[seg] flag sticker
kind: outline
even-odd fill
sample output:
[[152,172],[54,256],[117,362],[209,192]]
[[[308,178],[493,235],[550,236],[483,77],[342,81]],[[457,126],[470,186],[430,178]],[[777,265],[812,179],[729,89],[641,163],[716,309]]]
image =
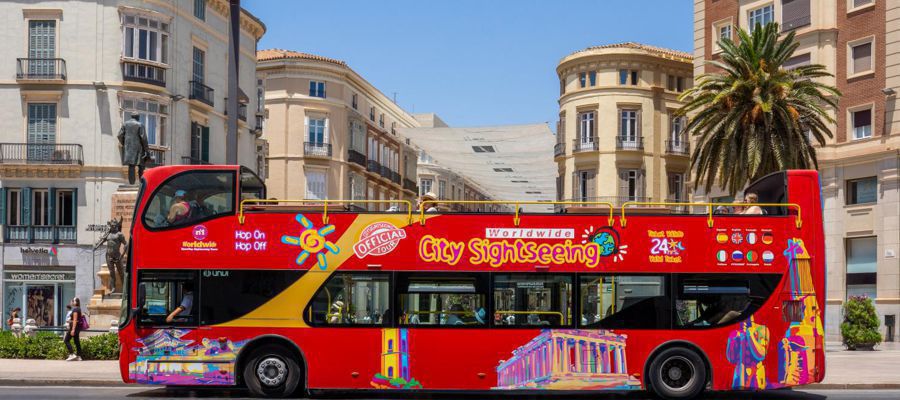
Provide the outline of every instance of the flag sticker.
[[751,232],[746,235],[746,239],[748,243],[749,244],[756,244],[757,240],[757,235],[755,232]]
[[725,233],[724,233],[721,232],[716,235],[716,239],[719,244],[723,244],[727,243],[728,239],[728,235]]
[[742,261],[744,257],[744,254],[739,250],[735,250],[734,252],[733,250],[731,257],[733,261]]
[[723,263],[727,261],[727,254],[725,250],[719,250],[716,255],[716,258],[718,262]]
[[747,262],[752,262],[750,263],[757,262],[758,260],[757,253],[751,250],[748,250],[746,254],[746,258]]
[[763,262],[767,263],[771,263],[774,259],[775,257],[773,252],[767,250],[762,253],[762,258]]
[[774,242],[774,238],[772,233],[770,232],[764,232],[761,239],[763,244],[771,244]]

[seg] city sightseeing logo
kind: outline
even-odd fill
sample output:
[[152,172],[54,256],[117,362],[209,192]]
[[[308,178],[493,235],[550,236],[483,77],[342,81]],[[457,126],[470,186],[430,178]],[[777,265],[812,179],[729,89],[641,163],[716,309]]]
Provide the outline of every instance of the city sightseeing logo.
[[360,234],[359,241],[353,247],[353,251],[358,258],[363,258],[369,255],[380,256],[387,254],[394,250],[398,245],[401,240],[406,238],[406,232],[402,229],[400,229],[388,222],[376,222],[367,226]]
[[217,242],[213,241],[205,241],[208,237],[209,233],[208,229],[203,225],[197,225],[193,227],[192,232],[193,241],[182,241],[181,246],[181,251],[217,251],[218,249]]
[[287,245],[300,247],[302,251],[295,260],[296,264],[301,266],[307,259],[311,255],[315,255],[317,259],[317,265],[322,270],[326,270],[328,265],[325,257],[325,253],[329,252],[333,254],[337,254],[341,251],[339,247],[324,237],[335,232],[335,226],[330,224],[317,229],[311,221],[302,214],[298,214],[294,217],[303,227],[304,229],[299,236],[282,235],[281,242]]

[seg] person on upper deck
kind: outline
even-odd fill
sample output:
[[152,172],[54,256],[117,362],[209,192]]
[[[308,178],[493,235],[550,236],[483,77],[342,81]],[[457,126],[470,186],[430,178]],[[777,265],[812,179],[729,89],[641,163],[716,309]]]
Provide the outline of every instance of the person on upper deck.
[[758,194],[750,192],[746,194],[744,200],[748,205],[741,214],[750,215],[760,215],[764,214],[763,209],[759,206],[755,204],[758,203]]

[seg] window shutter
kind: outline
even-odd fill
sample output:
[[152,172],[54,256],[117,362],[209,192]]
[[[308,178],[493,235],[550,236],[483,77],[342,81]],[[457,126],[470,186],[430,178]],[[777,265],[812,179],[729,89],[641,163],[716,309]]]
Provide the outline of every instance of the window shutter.
[[642,142],[641,138],[642,126],[642,110],[637,108],[636,113],[636,123],[634,135],[635,139],[636,142],[640,143]]
[[7,203],[6,205],[7,197],[7,188],[0,188],[0,225],[6,225],[6,217],[7,211],[6,213]]
[[[646,170],[643,169],[639,170],[637,182],[638,184],[637,193],[639,197],[645,197],[646,192],[645,183],[645,171]],[[646,201],[648,199],[641,199],[642,201]]]
[[596,197],[596,173],[593,171],[589,171],[585,174],[587,175],[586,184],[587,188],[586,193],[587,200],[593,200],[594,197]]
[[863,72],[872,69],[871,59],[872,49],[872,42],[862,44],[852,47],[853,69],[852,73]]
[[56,217],[56,188],[52,187],[48,189],[48,201],[47,199],[48,207],[48,212],[49,216],[48,221],[48,225],[53,226],[57,224]]
[[[72,213],[72,218],[71,225],[77,227],[78,219],[77,220],[78,206],[78,188],[72,188],[72,203],[71,207]],[[76,236],[77,234],[77,228],[76,230]]]
[[209,126],[201,126],[201,159],[204,161],[209,162],[210,158],[209,157]]
[[330,143],[330,139],[329,138],[330,134],[329,127],[329,118],[325,118],[324,126],[323,139],[323,143],[328,144],[326,143]]
[[581,188],[580,181],[579,172],[577,171],[572,173],[572,180],[573,184],[572,185],[573,189],[572,198],[575,200],[579,200],[581,199],[580,194],[580,186]]
[[810,65],[811,63],[811,53],[806,53],[808,54],[804,54],[792,57],[784,62],[782,66],[784,69],[788,70],[803,66]]
[[618,174],[619,186],[618,190],[617,195],[620,199],[628,196],[628,174],[627,170],[620,170]]
[[617,109],[617,124],[616,137],[620,137],[620,138],[625,136],[622,130],[623,126],[622,122],[623,116],[623,111],[621,108]]
[[32,190],[29,186],[21,189],[20,210],[20,217],[21,215],[20,225],[31,225],[31,202]]

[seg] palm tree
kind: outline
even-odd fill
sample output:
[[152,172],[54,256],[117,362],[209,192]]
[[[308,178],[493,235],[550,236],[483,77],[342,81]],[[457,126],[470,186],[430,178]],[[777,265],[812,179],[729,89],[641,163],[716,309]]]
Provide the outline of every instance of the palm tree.
[[840,93],[836,88],[817,82],[816,78],[831,76],[822,65],[808,65],[786,70],[783,65],[799,46],[792,31],[779,41],[779,24],[772,23],[757,27],[751,33],[738,29],[738,44],[729,39],[720,39],[718,44],[722,50],[721,61],[708,61],[722,72],[701,75],[696,81],[696,85],[682,94],[681,100],[687,102],[675,113],[680,116],[691,115],[685,128],[685,132],[698,138],[691,160],[691,169],[695,172],[699,188],[702,184],[708,193],[714,183],[733,195],[752,181],[772,172],[788,169],[809,169],[818,167],[813,140],[819,145],[824,145],[826,136],[832,136],[827,124],[835,121],[827,112],[828,107],[836,108]]

